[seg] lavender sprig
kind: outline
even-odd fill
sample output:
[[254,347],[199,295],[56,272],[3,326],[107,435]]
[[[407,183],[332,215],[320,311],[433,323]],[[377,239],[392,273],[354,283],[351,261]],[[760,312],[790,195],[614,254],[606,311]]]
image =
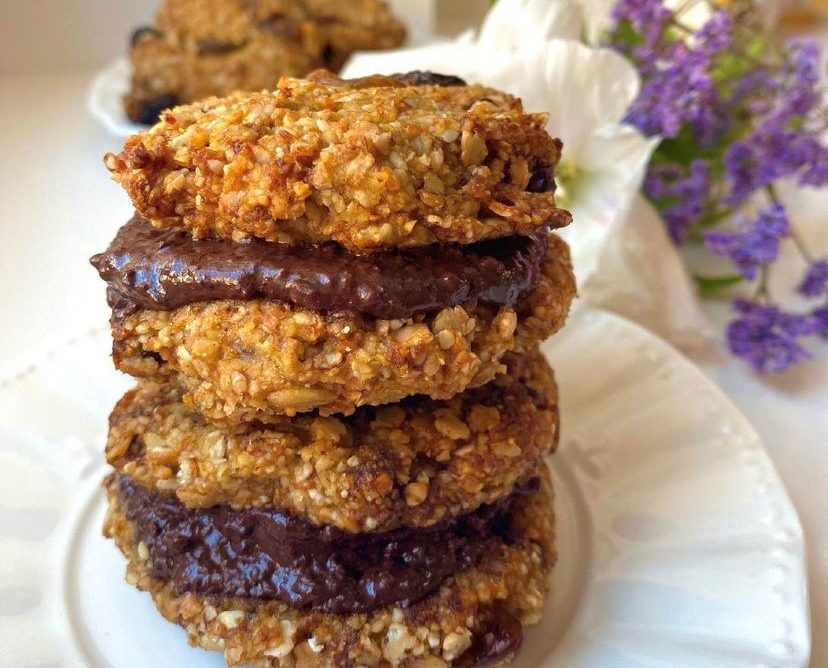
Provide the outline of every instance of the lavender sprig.
[[[826,110],[819,84],[820,51],[812,40],[794,39],[780,47],[754,27],[757,23],[718,9],[698,31],[691,30],[660,0],[619,0],[613,10],[614,25],[608,43],[633,61],[643,79],[641,94],[629,109],[626,120],[647,135],[663,138],[651,161],[643,190],[661,213],[675,244],[703,240],[708,250],[732,262],[735,275],[705,280],[706,284],[726,285],[740,279],[754,283],[753,298],[733,301],[734,317],[725,334],[731,351],[761,373],[780,372],[810,356],[801,343],[806,337],[828,337],[828,258],[814,260],[775,195],[775,187],[782,179],[813,187],[828,187],[828,149],[821,138],[826,127]],[[783,244],[793,242],[809,266],[797,289],[802,298],[826,302],[804,313],[788,313],[771,299],[767,280]],[[758,215],[748,215],[759,205]]]
[[761,268],[777,259],[779,255],[780,242],[789,235],[789,225],[785,208],[779,204],[771,204],[762,210],[754,222],[746,224],[742,218],[735,225],[741,228],[734,231],[713,230],[705,233],[705,243],[708,250],[713,253],[729,259],[746,279],[752,280],[756,278]]

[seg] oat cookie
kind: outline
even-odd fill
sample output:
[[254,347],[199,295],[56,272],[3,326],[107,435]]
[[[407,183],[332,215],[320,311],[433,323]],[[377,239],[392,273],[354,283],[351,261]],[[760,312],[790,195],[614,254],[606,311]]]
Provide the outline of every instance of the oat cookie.
[[405,319],[379,320],[352,313],[320,313],[275,302],[224,300],[195,303],[169,311],[142,310],[123,318],[113,318],[113,357],[117,368],[140,378],[174,374],[187,392],[187,400],[210,421],[236,423],[316,410],[323,414],[352,413],[357,406],[390,403],[418,393],[441,399],[487,382],[506,369],[500,360],[508,350],[527,351],[562,327],[576,289],[566,243],[551,234],[550,248],[538,287],[512,308],[467,304]]
[[523,626],[537,623],[549,586],[549,575],[555,560],[553,500],[548,470],[541,470],[541,489],[518,500],[511,515],[511,541],[483,555],[477,565],[449,577],[435,593],[408,607],[386,607],[367,614],[335,615],[291,608],[279,602],[244,598],[226,598],[177,593],[172,584],[153,578],[148,569],[146,548],[135,544],[133,526],[125,517],[112,480],[108,486],[110,505],[103,532],[114,540],[128,558],[127,582],[151,594],[162,616],[184,627],[191,644],[222,652],[229,665],[248,664],[265,667],[370,667],[391,666],[418,667],[495,665],[507,663],[519,648]]
[[129,138],[120,154],[108,154],[104,160],[114,179],[126,189],[139,213],[158,226],[187,228],[195,238],[213,237],[239,239],[250,236],[291,244],[336,241],[354,251],[369,251],[377,248],[422,246],[436,242],[468,243],[515,234],[529,234],[543,226],[558,227],[568,224],[572,216],[555,205],[553,171],[560,157],[561,143],[545,132],[546,114],[525,114],[519,100],[498,91],[480,86],[408,85],[390,76],[344,81],[323,73],[304,79],[283,79],[275,91],[215,98],[165,112],[162,121],[148,131]]
[[510,494],[514,485],[534,476],[543,456],[553,449],[558,435],[557,391],[551,369],[537,350],[526,356],[507,355],[508,372],[489,384],[439,402],[419,395],[396,405],[360,408],[352,417],[322,417],[312,413],[281,419],[268,426],[248,425],[220,430],[186,407],[177,386],[146,381],[120,399],[112,412],[106,453],[108,462],[139,484],[162,493],[175,495],[184,505],[198,508],[230,503],[235,508],[276,505],[318,525],[330,525],[351,532],[384,532],[400,526],[430,526],[445,518],[467,513]]

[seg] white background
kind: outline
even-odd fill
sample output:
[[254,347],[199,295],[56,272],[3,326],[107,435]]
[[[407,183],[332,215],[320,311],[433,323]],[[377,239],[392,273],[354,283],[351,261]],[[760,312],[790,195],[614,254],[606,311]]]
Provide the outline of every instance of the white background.
[[[132,212],[125,194],[110,180],[100,158],[106,151],[119,149],[119,140],[108,135],[89,118],[84,108],[85,92],[95,68],[121,52],[132,27],[148,21],[154,3],[138,0],[0,0],[0,213],[0,368],[13,363],[23,352],[49,338],[61,339],[107,319],[103,286],[86,260],[92,253],[104,248],[116,229]],[[828,345],[815,345],[816,361],[806,367],[776,378],[760,381],[717,349],[695,358],[737,403],[759,429],[797,507],[805,527],[809,561],[814,643],[813,668],[828,668],[828,389]],[[452,30],[478,16],[486,2],[447,0],[436,8],[440,24]],[[797,202],[797,217],[819,223],[822,231],[814,241],[828,252],[827,197],[806,197]],[[432,13],[428,2],[399,0],[396,4],[423,27]],[[706,309],[719,329],[727,314],[726,305],[711,304]],[[791,262],[791,273],[799,269]]]

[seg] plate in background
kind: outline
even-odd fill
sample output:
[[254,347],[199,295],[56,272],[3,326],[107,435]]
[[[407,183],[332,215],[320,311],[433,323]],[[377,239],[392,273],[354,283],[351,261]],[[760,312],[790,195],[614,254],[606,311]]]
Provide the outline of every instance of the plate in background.
[[[728,400],[693,365],[659,339],[617,316],[581,307],[564,330],[545,345],[561,386],[562,442],[552,461],[557,493],[559,563],[554,572],[551,598],[540,626],[529,631],[517,668],[672,668],[733,667],[804,668],[810,650],[802,533],[796,514],[754,430]],[[107,413],[131,381],[111,370],[109,332],[98,327],[70,341],[42,351],[0,380],[0,642],[5,664],[19,668],[51,666],[221,667],[221,655],[187,647],[184,631],[160,618],[149,597],[124,583],[124,558],[99,532],[104,504],[99,482],[104,473],[103,452]]]
[[96,74],[87,93],[87,108],[90,114],[105,127],[107,131],[117,136],[126,137],[147,130],[149,126],[134,123],[127,117],[123,107],[123,98],[129,90],[131,74],[131,66],[127,57],[122,57],[113,62]]

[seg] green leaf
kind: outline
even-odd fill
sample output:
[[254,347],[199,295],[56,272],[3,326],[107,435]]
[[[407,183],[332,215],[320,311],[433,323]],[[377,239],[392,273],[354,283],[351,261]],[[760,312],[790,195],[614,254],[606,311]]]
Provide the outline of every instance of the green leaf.
[[630,21],[626,20],[619,21],[610,36],[613,43],[617,45],[624,45],[629,47],[633,47],[641,45],[645,43],[644,39],[636,30]]
[[708,228],[713,227],[723,220],[733,215],[734,211],[731,207],[724,207],[718,210],[707,211],[699,220],[699,226],[701,227]]
[[735,284],[743,280],[744,277],[740,275],[729,275],[725,276],[693,276],[700,291],[703,296],[713,293],[721,289]]
[[717,56],[716,61],[712,69],[712,75],[715,81],[720,83],[740,78],[749,71],[752,67],[751,61],[740,54],[725,53]]
[[761,59],[765,52],[766,42],[764,35],[761,33],[756,33],[747,40],[745,46],[745,52],[750,59],[755,60]]
[[651,163],[658,165],[663,164],[675,164],[687,166],[695,160],[715,161],[721,159],[729,145],[730,137],[725,137],[713,146],[705,147],[700,146],[693,133],[693,129],[688,125],[684,125],[676,137],[662,140],[654,152]]

